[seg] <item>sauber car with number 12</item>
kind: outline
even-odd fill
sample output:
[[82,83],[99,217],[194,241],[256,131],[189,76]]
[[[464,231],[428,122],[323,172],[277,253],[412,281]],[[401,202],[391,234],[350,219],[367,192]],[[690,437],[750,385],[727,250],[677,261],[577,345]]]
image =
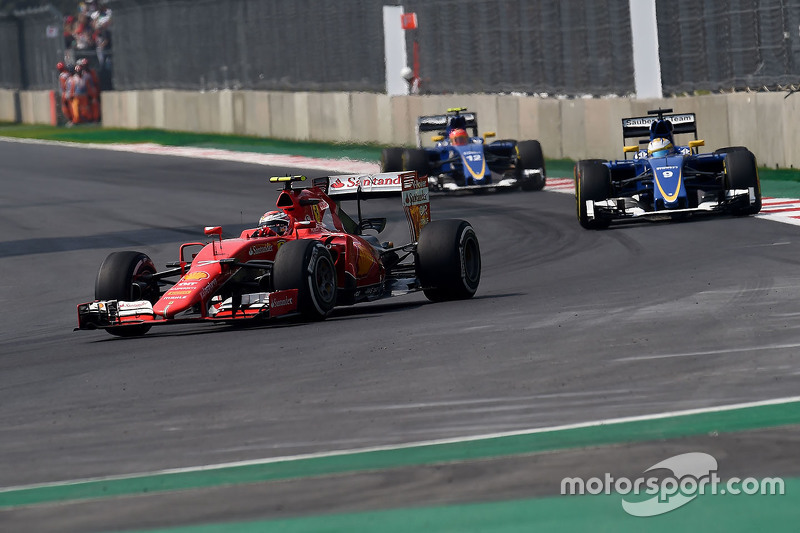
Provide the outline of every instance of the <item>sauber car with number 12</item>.
[[[185,243],[179,247],[178,260],[159,272],[146,254],[134,251],[114,252],[103,261],[96,279],[94,301],[78,305],[78,329],[102,329],[122,337],[143,335],[153,326],[192,322],[217,322],[228,323],[297,315],[308,320],[323,320],[335,306],[355,304],[421,290],[432,301],[472,298],[480,282],[481,260],[478,240],[472,226],[464,220],[431,221],[427,179],[408,172],[365,176],[341,176],[315,179],[311,188],[294,188],[291,183],[306,180],[303,176],[270,178],[285,184],[277,200],[278,215],[288,222],[280,234],[267,226],[244,230],[238,238],[223,239],[221,227],[205,227],[205,234],[211,237],[211,243]],[[398,246],[380,242],[372,232],[380,233],[386,225],[386,218],[361,218],[361,195],[374,193],[391,194],[402,198],[411,234],[409,243]],[[354,193],[359,204],[357,221],[348,216],[334,199],[337,194]],[[343,179],[356,185],[340,192],[329,188],[329,181]]]
[[[661,220],[701,213],[726,213],[734,215],[749,215],[758,213],[761,208],[761,191],[755,155],[744,147],[730,147],[718,149],[713,153],[699,154],[697,149],[705,143],[697,138],[695,113],[673,114],[671,109],[648,110],[648,116],[622,119],[623,145],[630,138],[640,139],[638,145],[624,145],[626,159],[614,161],[592,160],[581,160],[574,167],[577,214],[581,226],[588,229],[606,229],[615,220],[636,219]],[[651,154],[640,146],[654,140],[661,141],[671,148],[663,154]],[[674,135],[693,134],[695,138],[684,146],[675,145]],[[628,153],[634,153],[632,160],[626,158]]]
[[[429,185],[433,190],[444,191],[496,188],[518,188],[529,191],[541,190],[545,186],[546,178],[545,163],[540,143],[535,140],[520,141],[512,140],[498,140],[487,144],[486,139],[495,136],[495,132],[485,132],[483,137],[478,136],[477,113],[467,112],[466,108],[450,108],[445,115],[420,116],[417,123],[417,149],[387,148],[382,151],[381,164],[382,171],[415,171],[420,175],[430,175]],[[421,134],[425,132],[437,132],[432,138],[435,146],[423,148]],[[453,132],[463,132],[463,141],[454,141]],[[467,130],[472,130],[472,137],[467,136]]]

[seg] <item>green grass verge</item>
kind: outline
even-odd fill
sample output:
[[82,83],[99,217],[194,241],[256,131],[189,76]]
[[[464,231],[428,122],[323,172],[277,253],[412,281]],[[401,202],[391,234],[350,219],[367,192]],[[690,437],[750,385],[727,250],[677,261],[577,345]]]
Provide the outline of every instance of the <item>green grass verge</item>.
[[32,138],[46,140],[83,143],[121,143],[125,144],[152,143],[169,146],[216,148],[234,151],[296,155],[325,158],[334,157],[344,157],[357,160],[376,161],[380,159],[381,147],[376,145],[343,144],[290,141],[257,137],[181,132],[152,129],[133,130],[123,129],[108,129],[92,125],[83,125],[71,128],[36,125],[23,125],[3,123],[0,127],[0,137]]
[[798,514],[795,495],[800,488],[800,480],[792,478],[785,480],[785,495],[698,495],[695,500],[673,512],[646,518],[634,517],[625,513],[621,507],[622,495],[614,493],[610,494],[538,498],[405,508],[326,514],[279,519],[202,524],[145,530],[128,533],[258,533],[269,531],[288,533],[325,533],[379,531],[383,533],[404,533],[408,532],[445,533],[479,532],[484,533],[527,533],[538,531],[573,533],[590,531],[624,533],[674,533],[680,531],[797,531]]
[[320,457],[303,457],[240,465],[221,465],[185,471],[145,473],[105,479],[66,481],[37,486],[0,489],[0,512],[3,508],[52,502],[100,498],[301,478],[361,471],[371,471],[419,465],[471,460],[612,444],[655,441],[705,434],[719,434],[800,424],[800,402],[788,402],[773,405],[745,406],[717,412],[692,413],[661,418],[602,423],[580,427],[519,434],[378,450],[356,451]]

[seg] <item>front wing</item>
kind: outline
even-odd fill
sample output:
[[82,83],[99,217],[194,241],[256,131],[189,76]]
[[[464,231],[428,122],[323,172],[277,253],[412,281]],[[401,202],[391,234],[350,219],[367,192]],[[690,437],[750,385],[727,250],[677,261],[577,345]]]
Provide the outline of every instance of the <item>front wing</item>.
[[232,298],[211,304],[205,317],[199,313],[189,314],[180,314],[173,318],[166,319],[154,314],[152,303],[146,300],[136,301],[102,300],[77,305],[78,315],[78,330],[89,330],[138,325],[161,325],[204,322],[227,322],[258,319],[270,319],[297,314],[297,288],[266,293],[241,294],[234,303]]
[[755,188],[745,189],[733,189],[725,191],[725,198],[719,201],[710,201],[702,202],[694,208],[651,210],[646,209],[636,202],[635,198],[620,197],[597,201],[586,200],[586,211],[588,220],[602,219],[621,220],[628,219],[665,220],[677,215],[726,213],[734,208],[752,205],[756,202]]

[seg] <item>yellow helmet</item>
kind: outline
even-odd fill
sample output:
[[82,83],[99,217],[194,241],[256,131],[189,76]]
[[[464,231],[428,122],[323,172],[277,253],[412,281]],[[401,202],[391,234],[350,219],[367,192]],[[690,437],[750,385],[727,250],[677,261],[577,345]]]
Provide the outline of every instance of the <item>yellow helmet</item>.
[[673,152],[673,146],[669,139],[665,138],[653,138],[648,145],[648,155],[652,157],[663,157]]

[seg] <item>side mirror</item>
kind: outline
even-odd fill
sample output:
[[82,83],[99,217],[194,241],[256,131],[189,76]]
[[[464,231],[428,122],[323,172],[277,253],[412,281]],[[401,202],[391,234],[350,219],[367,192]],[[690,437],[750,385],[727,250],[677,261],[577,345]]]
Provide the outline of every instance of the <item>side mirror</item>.
[[496,132],[490,131],[486,131],[488,132],[484,132],[483,135],[484,139],[494,137],[496,136]]
[[640,150],[638,145],[630,145],[628,146],[624,146],[623,151],[625,153],[636,153]]
[[[218,236],[220,251],[222,248],[222,230],[221,226],[216,226],[212,227],[208,226],[204,228],[204,233],[209,236],[214,235]],[[215,255],[217,254],[216,247],[215,245],[213,249]],[[213,240],[212,243],[213,246]]]
[[[180,266],[181,270],[181,275],[184,275],[187,269],[186,267],[192,263],[197,254],[205,245],[205,243],[185,243],[180,246],[179,251],[179,262],[177,266]],[[189,249],[193,248],[193,250]]]
[[387,222],[387,218],[379,217],[375,217],[371,218],[366,218],[361,221],[358,227],[359,232],[357,233],[362,234],[364,230],[370,229],[380,233],[384,230]]
[[431,140],[434,142],[440,142],[444,140],[444,136],[440,135],[436,135],[431,138]]
[[690,149],[692,149],[696,154],[697,152],[697,148],[701,146],[705,146],[705,144],[704,140],[691,140],[693,141],[689,141],[688,145]]

